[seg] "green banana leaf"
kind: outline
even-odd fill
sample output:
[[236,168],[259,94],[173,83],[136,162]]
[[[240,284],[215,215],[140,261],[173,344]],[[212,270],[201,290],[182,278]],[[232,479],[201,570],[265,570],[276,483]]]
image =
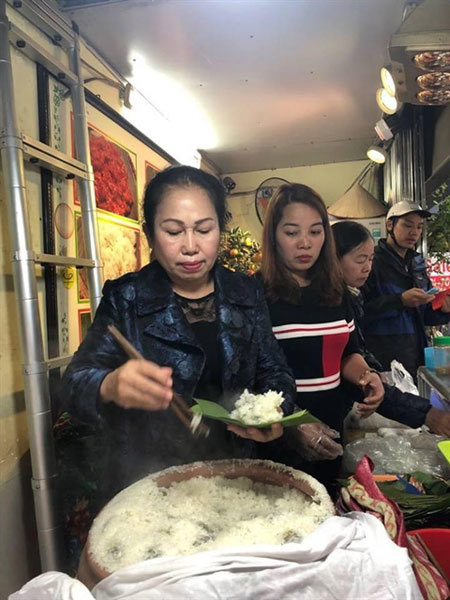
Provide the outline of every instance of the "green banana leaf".
[[[191,411],[196,414],[200,414],[204,417],[232,424],[245,428],[250,427],[251,426],[230,417],[230,413],[222,406],[214,402],[194,398],[194,400],[197,404],[191,407]],[[321,422],[306,410],[301,410],[275,421],[273,421],[263,424],[254,425],[254,427],[261,428],[269,427],[275,423],[280,423],[284,427],[288,427],[306,423],[314,423]]]

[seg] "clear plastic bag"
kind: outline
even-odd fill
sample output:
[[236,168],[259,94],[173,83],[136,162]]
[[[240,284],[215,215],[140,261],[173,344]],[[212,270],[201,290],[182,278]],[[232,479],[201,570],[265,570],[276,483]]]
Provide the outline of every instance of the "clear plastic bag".
[[394,385],[403,392],[413,393],[411,394],[419,395],[418,389],[414,383],[412,376],[410,374],[400,362],[393,360],[391,363],[391,374],[393,386]]
[[[343,459],[343,469],[346,475],[354,473],[356,466],[365,454],[373,460],[375,466],[374,474],[401,474],[419,471],[443,478],[449,477],[449,469],[439,451],[437,447],[437,442],[441,437],[411,429],[416,435],[402,435],[398,429],[394,434],[382,436],[374,435],[358,440],[345,447]],[[382,433],[386,434],[386,430]]]

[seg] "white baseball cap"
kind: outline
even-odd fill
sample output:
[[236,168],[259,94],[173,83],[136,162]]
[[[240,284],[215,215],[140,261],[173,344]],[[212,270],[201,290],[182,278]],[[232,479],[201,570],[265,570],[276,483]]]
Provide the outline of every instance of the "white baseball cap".
[[394,204],[389,210],[386,216],[386,220],[395,217],[400,217],[410,213],[418,213],[425,218],[430,217],[431,213],[427,210],[422,208],[420,204],[412,202],[406,201],[401,201]]

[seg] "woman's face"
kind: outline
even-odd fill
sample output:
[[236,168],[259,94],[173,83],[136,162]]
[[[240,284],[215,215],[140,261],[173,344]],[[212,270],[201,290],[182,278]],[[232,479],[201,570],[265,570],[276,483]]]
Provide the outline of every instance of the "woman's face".
[[371,271],[374,252],[374,243],[372,239],[368,239],[342,257],[341,262],[345,283],[350,286],[358,288],[362,287],[366,281]]
[[307,274],[309,269],[315,264],[321,252],[325,239],[325,232],[321,217],[318,211],[303,203],[291,203],[285,207],[282,217],[275,231],[275,236],[278,253],[284,264],[299,281],[303,282],[308,280]]
[[196,186],[174,187],[167,190],[156,211],[153,238],[151,242],[155,257],[165,270],[172,281],[177,284],[193,284],[206,282],[217,257],[220,237],[220,233],[217,215],[214,206],[205,190]]

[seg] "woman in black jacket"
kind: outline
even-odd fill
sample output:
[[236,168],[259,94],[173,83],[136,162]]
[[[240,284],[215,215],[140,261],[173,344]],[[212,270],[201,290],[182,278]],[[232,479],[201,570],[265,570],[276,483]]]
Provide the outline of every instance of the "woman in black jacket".
[[[216,422],[210,424],[212,431],[208,439],[194,438],[169,408],[175,391],[189,403],[196,397],[224,403],[233,402],[246,388],[258,394],[272,389],[284,394],[283,411],[289,415],[295,408],[295,390],[293,378],[272,332],[262,287],[252,278],[228,270],[216,264],[220,238],[226,219],[226,208],[223,186],[214,176],[193,167],[176,166],[159,173],[150,183],[145,191],[144,208],[146,230],[155,260],[136,273],[130,273],[105,284],[103,296],[92,325],[64,375],[61,407],[84,423],[105,433],[108,446],[103,449],[107,464],[103,472],[107,497],[148,473],[170,466],[205,459],[252,456],[256,443],[269,441],[283,434],[280,424],[266,430],[252,428],[242,430]],[[130,360],[108,331],[108,324],[114,324],[137,349],[144,358]]]
[[[373,368],[382,371],[382,366],[373,354],[367,350],[361,326],[364,315],[364,305],[362,296],[359,290],[365,283],[371,271],[374,252],[374,241],[369,231],[359,223],[351,221],[339,221],[332,226],[337,251],[345,281],[350,290],[355,317],[355,324],[358,335],[360,347],[368,364]],[[377,412],[386,417],[400,422],[412,427],[419,427],[425,424],[435,433],[445,436],[450,436],[450,414],[432,407],[427,399],[413,394],[401,392],[398,388],[385,384],[385,395],[383,403],[378,407]]]

